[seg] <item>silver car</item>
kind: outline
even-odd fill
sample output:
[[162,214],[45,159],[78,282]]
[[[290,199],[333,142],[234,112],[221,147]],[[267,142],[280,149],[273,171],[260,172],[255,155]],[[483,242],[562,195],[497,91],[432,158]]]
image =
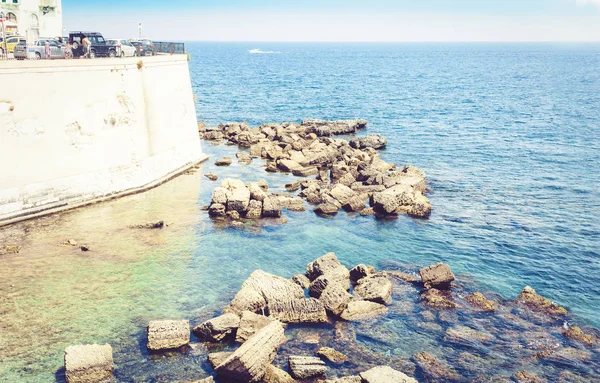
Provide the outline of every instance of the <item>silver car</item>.
[[18,44],[15,48],[14,55],[15,59],[20,59],[20,60],[28,58],[37,59],[46,59],[46,48],[45,50],[46,41],[48,41],[50,48],[50,59],[61,59],[65,57],[64,47],[56,40],[52,39],[41,39],[36,41],[35,41],[34,45]]

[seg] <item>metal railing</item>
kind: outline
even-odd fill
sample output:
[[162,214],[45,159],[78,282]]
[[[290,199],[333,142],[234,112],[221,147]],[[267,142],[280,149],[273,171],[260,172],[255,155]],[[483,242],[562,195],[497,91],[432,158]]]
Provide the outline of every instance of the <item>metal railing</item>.
[[155,52],[158,53],[177,54],[181,54],[185,53],[185,43],[169,42],[153,42]]

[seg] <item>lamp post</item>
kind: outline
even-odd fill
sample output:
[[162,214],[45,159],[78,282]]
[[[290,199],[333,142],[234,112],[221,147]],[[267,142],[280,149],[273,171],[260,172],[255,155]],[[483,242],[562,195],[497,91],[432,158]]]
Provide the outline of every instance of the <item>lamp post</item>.
[[139,36],[140,40],[142,36],[142,24],[140,21],[138,24]]
[[0,22],[2,25],[3,48],[3,54],[5,57],[5,59],[8,59],[8,55],[6,38],[5,31],[5,24],[4,13],[2,12],[0,12]]

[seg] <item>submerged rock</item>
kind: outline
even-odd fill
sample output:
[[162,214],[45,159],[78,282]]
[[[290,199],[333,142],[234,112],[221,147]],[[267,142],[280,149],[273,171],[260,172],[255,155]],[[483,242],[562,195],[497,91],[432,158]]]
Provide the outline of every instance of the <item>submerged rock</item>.
[[424,303],[433,308],[440,309],[455,309],[460,307],[460,305],[454,301],[450,293],[446,291],[442,291],[434,288],[432,288],[421,293],[420,296],[423,299]]
[[381,315],[385,314],[388,310],[386,306],[378,303],[367,301],[352,301],[347,304],[346,309],[341,313],[340,317],[347,321],[358,321],[369,320]]
[[576,326],[574,326],[563,332],[563,335],[568,338],[574,340],[590,345],[595,345],[598,341],[596,336],[584,333],[582,329]]
[[212,173],[208,173],[204,175],[206,176],[205,177],[212,181],[216,181],[218,180],[218,176],[216,174]]
[[361,378],[364,383],[419,383],[416,379],[410,377],[403,373],[399,371],[395,370],[388,366],[378,366],[380,367],[375,367],[367,371],[360,373]]
[[289,356],[289,366],[293,376],[298,379],[307,379],[322,375],[328,370],[324,362],[320,359],[316,357],[306,356]]
[[296,381],[286,372],[272,365],[270,365],[267,370],[263,378],[262,383],[296,383]]
[[153,321],[149,323],[147,330],[148,339],[147,346],[149,350],[160,350],[175,349],[190,343],[190,330],[189,321],[185,320],[166,320],[164,321]]
[[531,309],[548,315],[567,315],[567,310],[536,293],[534,289],[528,286],[526,286],[521,293],[517,299],[517,302],[525,305]]
[[208,356],[208,360],[211,365],[213,369],[220,365],[226,360],[234,353],[232,352],[217,352],[213,353],[209,353]]
[[434,382],[451,382],[460,380],[460,375],[451,367],[442,362],[429,352],[422,352],[413,356],[413,360],[422,373],[430,380]]
[[471,305],[481,310],[486,311],[496,311],[496,303],[493,301],[486,298],[483,294],[479,292],[475,292],[465,298]]
[[113,372],[113,362],[112,347],[108,344],[104,345],[84,345],[70,346],[65,349],[64,356],[65,373],[67,383],[80,383],[101,382],[109,380],[112,376]]
[[200,341],[211,342],[218,342],[224,340],[225,338],[234,336],[240,324],[240,318],[237,314],[224,314],[218,317],[209,320],[195,327],[193,331]]
[[526,371],[521,371],[514,374],[513,378],[516,383],[546,383],[546,380],[540,378],[536,375],[532,373],[530,373]]
[[244,343],[223,362],[214,369],[218,375],[235,380],[246,382],[258,382],[264,377],[276,354],[277,350],[285,340],[283,325],[279,321],[274,321],[261,329]]
[[455,277],[448,265],[442,263],[438,263],[421,269],[420,271],[421,279],[426,289],[432,288],[441,289],[447,289],[450,287],[450,283],[455,280]]
[[348,356],[347,356],[340,352],[332,348],[328,347],[322,347],[317,351],[317,355],[323,358],[332,363],[337,364],[342,364],[348,360]]

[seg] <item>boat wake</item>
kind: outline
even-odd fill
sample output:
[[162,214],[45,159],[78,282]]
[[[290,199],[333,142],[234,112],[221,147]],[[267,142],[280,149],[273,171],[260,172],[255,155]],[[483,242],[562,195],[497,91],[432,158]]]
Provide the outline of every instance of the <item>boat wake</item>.
[[249,50],[248,53],[253,54],[280,54],[283,52],[275,51],[263,51],[260,49],[251,49],[253,50]]

